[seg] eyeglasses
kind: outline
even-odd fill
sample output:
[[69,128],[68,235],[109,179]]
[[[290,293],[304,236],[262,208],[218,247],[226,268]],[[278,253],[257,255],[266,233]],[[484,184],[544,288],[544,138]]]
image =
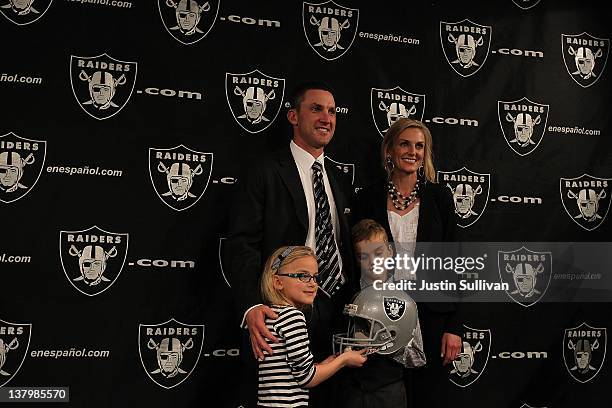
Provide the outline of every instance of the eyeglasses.
[[314,283],[318,284],[319,282],[319,275],[313,275],[306,273],[278,273],[275,275],[280,276],[285,276],[294,278],[298,278],[301,282],[308,283],[312,280]]

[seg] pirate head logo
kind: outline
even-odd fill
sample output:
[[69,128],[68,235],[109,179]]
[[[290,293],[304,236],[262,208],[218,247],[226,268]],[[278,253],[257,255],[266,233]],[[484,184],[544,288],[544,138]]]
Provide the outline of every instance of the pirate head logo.
[[561,34],[562,46],[562,53],[567,71],[575,82],[584,88],[591,86],[599,79],[605,68],[609,53],[610,39],[598,38],[585,32],[578,35]]
[[332,1],[316,4],[305,2],[303,4],[303,26],[306,38],[309,44],[318,55],[326,60],[334,60],[340,57],[346,53],[353,43],[357,33],[359,18],[359,10],[342,6]]
[[49,8],[53,0],[0,0],[0,11],[8,20],[17,25],[26,25],[34,22],[41,18]]
[[171,36],[181,43],[187,45],[196,43],[205,37],[211,30],[217,18],[220,2],[219,0],[158,0],[158,7],[162,21],[166,29]]
[[21,367],[27,355],[30,342],[32,324],[20,324],[8,322],[0,319],[0,387],[6,385],[15,375]]
[[106,54],[93,57],[85,57],[71,56],[70,72],[73,93],[82,109],[91,116],[100,120],[110,118],[119,112],[127,103],[134,89],[137,71],[137,63],[121,61],[113,58]]
[[77,290],[89,296],[94,296],[107,290],[117,279],[123,268],[127,254],[128,242],[129,235],[125,233],[112,233],[94,226],[82,231],[60,231],[60,259],[67,279]]
[[256,69],[248,73],[240,74],[226,73],[226,79],[225,84],[227,100],[231,111],[235,119],[241,127],[250,133],[257,133],[262,131],[269,127],[278,115],[284,95],[285,85],[285,80],[281,78],[277,78],[267,75]]
[[4,135],[0,136],[0,202],[8,203],[16,201],[23,197],[30,192],[38,180],[42,172],[46,155],[46,141],[33,140],[20,137],[11,132]]
[[440,22],[440,36],[443,52],[448,62],[455,72],[464,77],[468,77],[476,73],[484,64],[488,56],[490,46],[492,29],[491,26],[483,26],[466,19],[457,23]]
[[149,148],[149,173],[154,188],[159,198],[171,208],[177,211],[182,211],[196,204],[198,200],[202,197],[208,186],[212,172],[213,158],[213,153],[198,152],[183,145],[168,149]]
[[577,381],[583,383],[590,381],[598,374],[602,367],[605,359],[607,344],[607,329],[592,327],[585,323],[583,323],[577,327],[565,330],[563,342],[563,353],[565,365],[570,375]]
[[599,178],[585,174],[579,177],[571,179],[560,178],[560,188],[561,200],[566,211],[572,220],[586,230],[591,231],[595,229],[601,225],[605,219],[610,208],[610,198],[611,194],[610,187],[612,178]]
[[415,94],[404,90],[397,85],[395,88],[387,89],[371,88],[371,110],[374,123],[382,137],[391,125],[397,120],[401,118],[409,118],[423,120],[425,105],[425,95]]
[[191,325],[179,322],[173,318],[166,322],[154,325],[139,324],[139,353],[145,371],[151,380],[161,387],[168,389],[175,387],[185,381],[193,371],[199,360],[203,346],[204,334],[204,325]]
[[464,325],[464,332],[462,338],[462,346],[461,351],[453,362],[449,374],[449,378],[451,382],[460,387],[467,387],[474,383],[483,373],[489,358],[491,343],[491,333],[489,329],[474,329]]
[[406,309],[406,303],[404,300],[393,297],[383,297],[384,309],[385,313],[390,320],[396,321],[402,318]]
[[325,159],[329,161],[329,163],[333,165],[339,172],[341,177],[345,180],[347,185],[353,185],[355,177],[355,164],[351,163],[342,163],[332,159],[329,156],[325,156]]
[[515,5],[524,10],[527,10],[536,6],[540,1],[541,0],[512,0]]
[[490,174],[486,174],[476,173],[464,167],[461,169],[449,172],[441,171],[438,172],[438,182],[447,187],[451,194],[453,199],[457,221],[457,225],[463,228],[467,228],[476,222],[484,212],[488,202],[490,186]]
[[536,252],[523,247],[514,251],[498,251],[498,266],[501,282],[509,284],[510,290],[506,292],[511,299],[524,307],[528,307],[538,302],[544,295],[549,286],[552,274],[552,256],[551,252]]
[[507,102],[503,101],[498,101],[498,118],[505,139],[507,143],[514,152],[521,156],[528,155],[536,149],[542,140],[545,132],[549,109],[549,105],[541,104],[531,101],[524,96],[521,100]]

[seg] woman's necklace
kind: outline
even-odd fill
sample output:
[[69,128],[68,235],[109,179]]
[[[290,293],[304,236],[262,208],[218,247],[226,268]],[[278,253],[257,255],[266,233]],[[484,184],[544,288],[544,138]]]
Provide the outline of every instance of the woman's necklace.
[[402,211],[409,207],[417,198],[418,191],[419,187],[419,181],[418,178],[413,189],[407,197],[405,196],[399,191],[391,180],[389,180],[387,185],[388,193],[392,201],[394,207],[398,210]]

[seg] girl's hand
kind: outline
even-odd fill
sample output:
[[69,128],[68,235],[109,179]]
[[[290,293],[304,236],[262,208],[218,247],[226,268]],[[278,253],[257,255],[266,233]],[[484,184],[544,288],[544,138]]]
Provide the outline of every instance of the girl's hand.
[[350,367],[360,367],[367,361],[367,357],[364,355],[367,351],[367,349],[363,349],[359,351],[346,351],[340,355],[344,360],[344,365]]

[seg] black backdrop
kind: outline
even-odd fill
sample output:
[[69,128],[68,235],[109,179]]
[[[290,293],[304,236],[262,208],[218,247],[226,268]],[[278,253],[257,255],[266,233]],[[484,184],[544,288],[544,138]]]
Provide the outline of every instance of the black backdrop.
[[[255,160],[260,152],[288,141],[285,100],[288,90],[303,78],[325,79],[334,86],[338,113],[337,132],[326,153],[356,189],[374,180],[379,168],[378,151],[389,113],[401,112],[425,121],[434,134],[434,151],[439,180],[456,192],[470,186],[474,193],[473,215],[457,219],[464,241],[609,241],[612,168],[609,111],[612,105],[610,67],[606,66],[612,34],[607,14],[596,3],[563,1],[429,2],[349,2],[335,3],[198,1],[198,25],[179,27],[174,12],[186,9],[186,2],[34,0],[30,11],[20,15],[4,0],[0,22],[2,49],[0,64],[0,169],[7,169],[0,193],[3,235],[0,239],[0,338],[5,346],[0,386],[70,386],[72,406],[209,406],[214,397],[230,408],[243,403],[237,387],[239,333],[220,257],[230,206],[242,166]],[[526,308],[510,300],[507,304],[473,304],[465,326],[486,334],[485,351],[475,354],[476,376],[449,383],[441,398],[447,406],[602,406],[611,402],[603,387],[610,382],[610,363],[605,361],[606,329],[612,322],[609,303],[538,303]],[[585,324],[590,331],[596,375],[576,376],[564,332]],[[178,375],[166,378],[160,373],[155,350],[164,350],[163,338],[176,338],[183,352]],[[88,285],[78,269],[85,259],[96,260],[106,279]],[[244,100],[266,102],[263,115],[246,116]],[[455,46],[471,46],[477,53],[459,65]],[[112,99],[94,101],[89,90],[104,84]],[[341,36],[325,45],[318,28],[336,30]],[[575,58],[595,60],[594,67],[579,74]],[[168,179],[181,175],[188,189],[172,191]],[[517,140],[514,125],[534,130],[530,139]],[[598,203],[594,214],[581,213],[577,202]]]

